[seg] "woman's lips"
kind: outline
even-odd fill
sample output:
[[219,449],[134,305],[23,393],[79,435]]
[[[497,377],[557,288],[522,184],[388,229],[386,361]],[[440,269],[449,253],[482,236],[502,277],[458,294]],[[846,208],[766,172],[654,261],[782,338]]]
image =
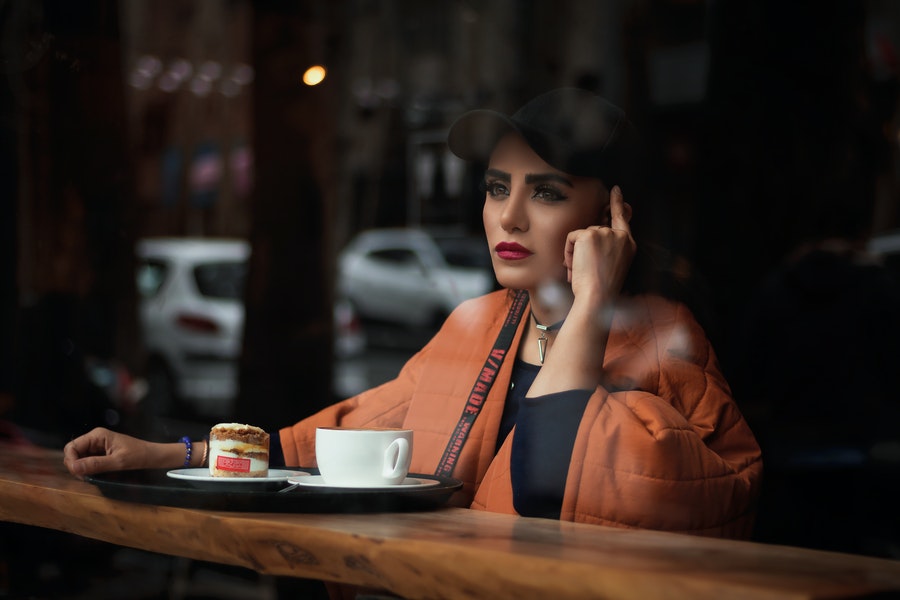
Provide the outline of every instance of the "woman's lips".
[[531,251],[517,243],[511,242],[500,242],[495,247],[495,251],[498,257],[504,260],[519,260],[524,259],[532,255]]

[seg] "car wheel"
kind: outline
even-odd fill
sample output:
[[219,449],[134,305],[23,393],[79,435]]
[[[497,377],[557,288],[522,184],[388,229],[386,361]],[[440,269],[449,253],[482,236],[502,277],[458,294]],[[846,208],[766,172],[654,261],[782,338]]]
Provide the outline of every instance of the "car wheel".
[[174,378],[169,368],[159,359],[150,361],[147,367],[146,374],[146,379],[148,387],[147,393],[142,402],[144,412],[150,416],[169,416],[175,409],[177,401]]

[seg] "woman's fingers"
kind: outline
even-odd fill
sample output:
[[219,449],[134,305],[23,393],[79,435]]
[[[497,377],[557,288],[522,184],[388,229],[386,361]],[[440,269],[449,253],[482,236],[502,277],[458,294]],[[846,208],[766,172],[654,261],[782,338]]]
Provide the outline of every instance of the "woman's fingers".
[[611,219],[610,228],[626,231],[630,233],[630,226],[629,224],[632,214],[631,206],[624,201],[624,196],[620,187],[616,184],[611,191],[610,196],[610,211]]
[[635,251],[635,243],[632,237],[629,223],[632,215],[631,206],[625,202],[621,189],[615,185],[610,194],[610,226],[598,225],[570,232],[567,236],[564,253],[564,262],[567,272],[567,277],[577,295],[576,286],[583,289],[594,287],[602,289],[604,296],[613,296],[617,294],[629,268]]
[[79,477],[99,472],[118,469],[121,460],[111,452],[114,442],[114,433],[103,428],[97,428],[69,442],[63,449],[64,463],[71,473]]
[[71,461],[71,463],[67,462],[67,466],[72,474],[79,477],[105,471],[114,470],[107,459],[110,457],[90,456]]

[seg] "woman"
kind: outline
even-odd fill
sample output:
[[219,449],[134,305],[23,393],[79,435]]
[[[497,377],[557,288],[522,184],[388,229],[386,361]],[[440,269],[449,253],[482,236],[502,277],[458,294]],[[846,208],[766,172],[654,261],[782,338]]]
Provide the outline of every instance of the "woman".
[[[539,96],[510,117],[490,111],[470,111],[452,126],[448,140],[451,150],[463,159],[487,161],[483,221],[497,279],[505,289],[465,303],[452,313],[436,336],[404,366],[396,379],[326,409],[274,435],[287,465],[315,466],[315,427],[332,425],[412,428],[416,432],[411,472],[451,474],[465,483],[451,503],[478,509],[626,527],[656,529],[717,536],[749,537],[761,473],[760,449],[732,399],[709,342],[688,308],[657,296],[624,294],[622,289],[637,248],[629,227],[632,211],[617,183],[632,163],[632,129],[621,110],[590,92],[561,88]],[[67,444],[64,461],[76,476],[109,469],[182,466],[186,452],[181,444],[153,444],[103,430],[96,430]]]

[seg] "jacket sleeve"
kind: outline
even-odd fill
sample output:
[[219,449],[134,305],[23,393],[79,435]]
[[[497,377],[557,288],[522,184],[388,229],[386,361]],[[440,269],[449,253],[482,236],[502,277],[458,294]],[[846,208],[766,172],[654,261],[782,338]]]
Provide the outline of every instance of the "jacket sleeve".
[[733,400],[710,343],[686,307],[661,312],[667,316],[648,330],[651,334],[628,339],[629,352],[619,362],[612,356],[609,364],[610,384],[597,389],[588,403],[575,443],[566,486],[561,519],[728,537],[746,538],[750,536],[762,467],[759,446]]
[[315,454],[315,433],[317,427],[339,426],[356,427],[402,427],[418,377],[421,365],[426,361],[431,346],[427,345],[407,362],[401,370],[397,378],[388,382],[330,406],[307,418],[280,430],[279,435],[286,465],[316,467]]

